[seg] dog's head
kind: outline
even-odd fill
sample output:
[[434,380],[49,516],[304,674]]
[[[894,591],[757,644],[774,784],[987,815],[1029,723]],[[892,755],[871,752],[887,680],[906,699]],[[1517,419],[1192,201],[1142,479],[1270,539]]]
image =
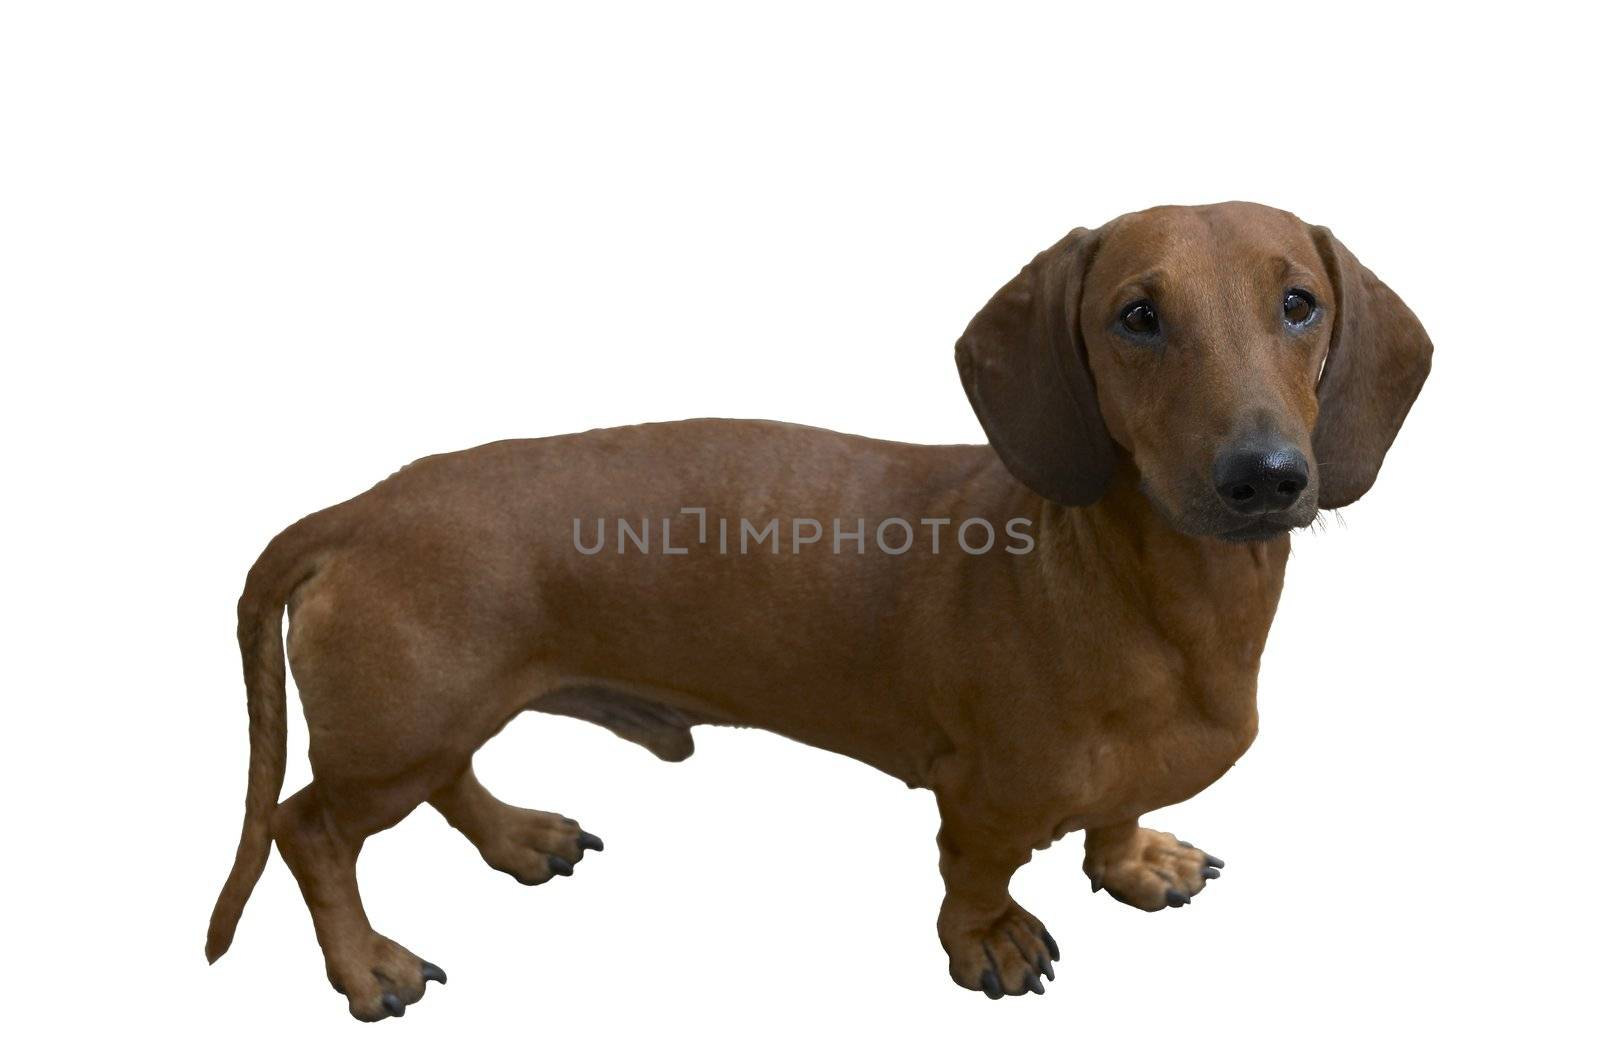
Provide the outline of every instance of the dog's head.
[[1237,541],[1267,538],[1311,523],[1318,509],[1346,506],[1367,492],[1429,370],[1432,347],[1424,329],[1402,301],[1324,228],[1308,226],[1286,212],[1253,204],[1231,203],[1200,207],[1162,207],[1118,218],[1097,230],[1078,229],[1041,254],[988,302],[957,343],[957,360],[968,396],[993,446],[1012,473],[1040,495],[1066,505],[1089,505],[1107,489],[1117,460],[1130,458],[1152,503],[1182,532]]

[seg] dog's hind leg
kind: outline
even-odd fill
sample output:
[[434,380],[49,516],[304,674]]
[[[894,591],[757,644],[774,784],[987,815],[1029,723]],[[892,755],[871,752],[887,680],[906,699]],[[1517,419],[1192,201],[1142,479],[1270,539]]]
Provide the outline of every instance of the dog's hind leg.
[[429,802],[476,846],[488,865],[511,876],[524,885],[538,885],[556,876],[569,876],[586,851],[604,849],[601,839],[582,830],[575,821],[556,814],[511,806],[497,799],[479,782],[469,764],[453,781],[430,796]]
[[[569,876],[587,851],[603,851],[603,843],[573,820],[556,814],[513,806],[500,801],[482,785],[469,765],[451,782],[431,795],[428,801],[477,847],[487,864],[526,885],[538,885],[555,876]],[[591,683],[559,686],[531,700],[527,709],[589,721],[642,746],[665,761],[682,761],[694,752],[690,718],[682,711],[655,700]]]
[[344,788],[314,782],[277,807],[273,821],[274,839],[297,881],[311,914],[331,984],[347,997],[352,1015],[367,1022],[404,1014],[407,1005],[420,1000],[428,981],[445,982],[444,972],[373,930],[365,914],[356,882],[356,860],[366,836],[400,820],[421,801],[425,786],[410,780],[378,788],[368,786]]
[[346,559],[310,580],[294,605],[287,648],[306,716],[313,783],[277,808],[273,821],[274,839],[296,878],[310,910],[331,983],[347,997],[351,1014],[368,1022],[399,1014],[421,997],[428,980],[444,981],[442,972],[371,928],[356,883],[356,860],[367,837],[395,825],[462,773],[478,744],[492,732],[496,720],[480,706],[495,703],[493,679],[465,647],[475,643],[411,605],[376,573]]

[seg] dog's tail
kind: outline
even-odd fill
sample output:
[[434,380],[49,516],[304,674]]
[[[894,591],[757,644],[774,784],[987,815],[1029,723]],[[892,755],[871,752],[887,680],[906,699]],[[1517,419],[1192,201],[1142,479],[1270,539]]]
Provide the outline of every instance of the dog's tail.
[[250,749],[244,823],[234,863],[210,919],[206,948],[207,962],[214,962],[230,948],[241,913],[270,855],[271,823],[285,775],[287,737],[284,646],[281,627],[287,601],[295,588],[315,571],[321,551],[316,547],[325,537],[326,513],[318,513],[291,526],[274,538],[249,572],[238,606],[238,633],[247,698]]

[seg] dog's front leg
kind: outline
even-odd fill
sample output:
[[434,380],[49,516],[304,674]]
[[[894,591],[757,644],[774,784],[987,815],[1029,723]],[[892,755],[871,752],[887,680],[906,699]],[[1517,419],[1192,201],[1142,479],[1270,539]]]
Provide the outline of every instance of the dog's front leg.
[[1041,922],[1011,899],[1007,886],[1014,872],[1031,857],[1031,846],[988,824],[955,812],[941,799],[942,824],[938,836],[940,867],[947,891],[938,920],[939,937],[950,958],[950,975],[962,987],[983,992],[991,998],[1044,991],[1039,974],[1054,980],[1052,961],[1061,957],[1058,946]]
[[1136,819],[1086,830],[1084,869],[1095,892],[1103,888],[1116,900],[1147,911],[1183,906],[1211,880],[1219,877],[1224,862],[1167,833],[1140,827]]

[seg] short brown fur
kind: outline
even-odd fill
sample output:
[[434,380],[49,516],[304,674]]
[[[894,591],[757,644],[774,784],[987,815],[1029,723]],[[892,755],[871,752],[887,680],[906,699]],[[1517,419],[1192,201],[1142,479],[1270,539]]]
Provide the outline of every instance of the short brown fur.
[[[238,610],[252,733],[250,779],[240,852],[212,919],[207,958],[224,953],[274,839],[309,904],[330,978],[363,1020],[400,1013],[443,973],[371,930],[356,887],[355,862],[364,840],[429,801],[474,842],[489,863],[532,885],[566,872],[599,842],[564,817],[502,805],[471,774],[473,752],[526,708],[589,718],[671,760],[690,755],[694,724],[754,725],[861,760],[937,796],[946,898],[936,923],[957,983],[995,995],[1041,991],[1058,949],[1040,922],[1009,898],[1008,879],[1037,850],[1075,829],[1086,831],[1085,872],[1119,900],[1150,911],[1189,901],[1221,863],[1139,823],[1144,813],[1189,798],[1223,775],[1255,738],[1257,667],[1282,586],[1290,529],[1365,493],[1426,374],[1431,348],[1416,318],[1330,234],[1265,206],[1225,204],[1151,210],[1068,235],[998,293],[957,345],[961,375],[993,446],[912,446],[775,423],[691,420],[495,444],[418,461],[359,497],[301,520],[274,539],[251,571]],[[575,550],[572,521],[671,519],[677,544],[696,537],[687,506],[732,519],[865,519],[867,546],[737,554]],[[1269,429],[1315,458],[1305,494],[1276,518],[1247,519],[1228,512],[1210,483],[1215,455],[1239,436]],[[872,546],[870,529],[887,517],[1029,519],[1034,549],[970,555],[951,544],[889,556]],[[288,608],[287,651],[308,719],[313,783],[278,805],[285,760],[285,676],[279,630]],[[1156,350],[1117,332],[1117,310],[1134,298],[1154,299],[1166,329]],[[1315,294],[1325,318],[1300,333],[1276,317],[1287,284]]]

